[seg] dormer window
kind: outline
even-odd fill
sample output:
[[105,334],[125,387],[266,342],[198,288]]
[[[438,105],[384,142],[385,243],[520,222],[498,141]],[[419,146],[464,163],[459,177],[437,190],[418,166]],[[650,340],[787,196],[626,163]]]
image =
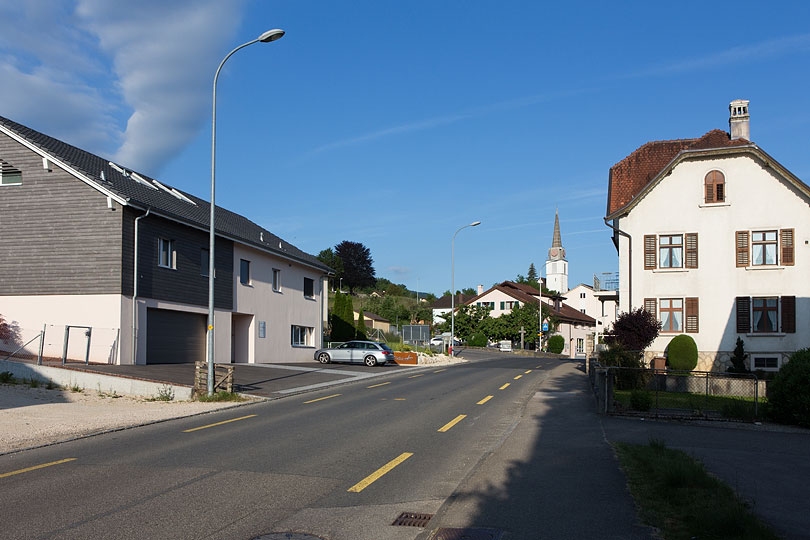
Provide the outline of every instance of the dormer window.
[[708,173],[705,178],[705,203],[721,203],[725,201],[725,181],[724,176],[720,171],[714,170]]

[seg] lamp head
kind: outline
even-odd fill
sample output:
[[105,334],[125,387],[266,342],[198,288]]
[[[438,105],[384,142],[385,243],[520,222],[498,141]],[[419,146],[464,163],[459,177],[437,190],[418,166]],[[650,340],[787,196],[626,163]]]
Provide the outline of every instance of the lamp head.
[[481,224],[481,222],[480,221],[476,221],[472,223],[471,222],[470,226],[477,226]]
[[265,43],[275,41],[279,39],[285,35],[285,31],[280,29],[272,29],[265,32],[259,36],[258,41]]

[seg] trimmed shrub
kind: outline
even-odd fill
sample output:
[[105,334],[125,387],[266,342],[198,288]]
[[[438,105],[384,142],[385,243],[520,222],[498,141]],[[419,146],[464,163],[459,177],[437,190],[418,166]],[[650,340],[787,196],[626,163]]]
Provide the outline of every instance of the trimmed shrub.
[[652,404],[652,396],[650,391],[639,389],[635,389],[631,391],[630,398],[630,404],[632,409],[640,411],[649,411]]
[[731,361],[732,365],[726,370],[731,373],[747,373],[750,371],[746,366],[745,361],[748,355],[746,354],[743,340],[739,336],[737,338]]
[[686,334],[682,334],[674,337],[667,348],[667,361],[671,369],[681,371],[693,371],[697,365],[698,355],[697,345],[692,337]]
[[774,420],[778,422],[797,425],[803,427],[810,428],[810,349],[805,348],[793,353],[787,363],[783,365],[774,379],[768,386],[768,401],[771,414]]
[[564,349],[565,341],[564,337],[558,334],[555,334],[550,337],[548,341],[548,352],[557,354],[561,353]]
[[469,341],[469,346],[480,347],[486,347],[488,342],[487,337],[483,334],[479,332],[472,335]]

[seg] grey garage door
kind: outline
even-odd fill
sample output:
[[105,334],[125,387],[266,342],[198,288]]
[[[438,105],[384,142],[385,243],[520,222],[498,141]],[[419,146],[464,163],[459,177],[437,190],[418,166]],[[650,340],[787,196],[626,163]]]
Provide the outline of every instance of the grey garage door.
[[207,319],[207,315],[149,308],[147,312],[147,364],[186,363],[205,359],[205,332]]

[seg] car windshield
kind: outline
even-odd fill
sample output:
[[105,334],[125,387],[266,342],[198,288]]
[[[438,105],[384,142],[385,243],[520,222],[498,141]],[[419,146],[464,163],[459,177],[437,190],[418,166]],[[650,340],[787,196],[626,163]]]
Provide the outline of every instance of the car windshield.
[[388,346],[384,344],[380,344],[380,346],[384,351],[389,352],[393,352],[393,350]]

